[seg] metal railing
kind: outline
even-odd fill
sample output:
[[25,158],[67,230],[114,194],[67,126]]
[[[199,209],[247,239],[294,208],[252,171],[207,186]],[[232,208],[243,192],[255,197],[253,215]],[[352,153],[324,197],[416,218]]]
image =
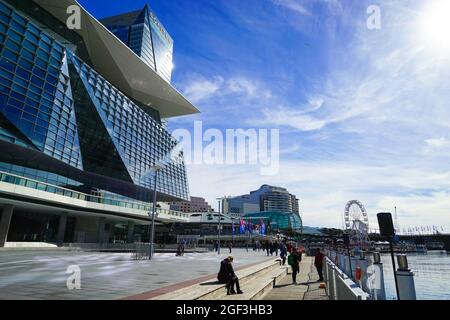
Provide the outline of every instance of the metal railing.
[[331,300],[367,300],[371,299],[370,295],[362,290],[355,282],[351,279],[334,263],[327,257],[325,257],[323,265],[324,267],[324,278],[326,282],[326,286],[327,294]]
[[[150,212],[151,206],[139,201],[126,201],[108,197],[104,197],[80,192],[54,185],[49,184],[44,182],[0,171],[0,182],[3,182],[25,187],[54,194],[88,202],[97,203],[133,209]],[[157,213],[187,219],[189,215],[181,212],[159,208],[157,208]]]

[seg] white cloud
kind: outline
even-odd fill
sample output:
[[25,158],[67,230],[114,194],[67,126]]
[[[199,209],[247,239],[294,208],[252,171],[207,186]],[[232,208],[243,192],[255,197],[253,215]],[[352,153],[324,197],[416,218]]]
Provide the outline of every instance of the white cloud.
[[303,6],[299,0],[272,0],[273,3],[279,6],[281,6],[293,11],[302,15],[311,15],[311,13]]
[[184,93],[193,103],[197,103],[213,96],[217,93],[223,84],[224,80],[222,77],[218,76],[210,80],[205,78],[197,79],[189,83],[184,89]]
[[450,145],[450,140],[446,138],[442,137],[440,138],[428,139],[424,142],[429,146],[435,148],[441,148],[446,147]]
[[194,103],[203,103],[203,102],[215,100],[214,103],[219,102],[219,99],[224,99],[226,98],[233,102],[248,100],[255,100],[264,101],[270,99],[272,95],[271,91],[263,86],[259,81],[241,76],[234,76],[226,78],[218,75],[208,79],[201,77],[195,77],[187,82],[184,86],[183,93]]

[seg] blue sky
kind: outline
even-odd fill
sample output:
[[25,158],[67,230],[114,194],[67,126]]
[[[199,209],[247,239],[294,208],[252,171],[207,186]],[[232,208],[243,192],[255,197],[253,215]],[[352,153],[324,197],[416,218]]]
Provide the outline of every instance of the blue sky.
[[[376,213],[397,207],[400,227],[428,225],[438,225],[450,229],[450,51],[450,25],[442,14],[449,6],[446,0],[378,0],[170,0],[96,1],[82,0],[82,4],[97,18],[140,8],[149,3],[174,40],[174,63],[173,84],[203,112],[198,115],[170,120],[170,129],[183,128],[192,129],[194,120],[202,120],[205,128],[276,128],[280,129],[281,170],[275,176],[260,176],[258,168],[248,166],[188,165],[191,194],[206,197],[213,205],[217,196],[243,194],[265,183],[285,186],[300,198],[304,224],[316,226],[342,226],[341,217],[347,200],[358,199],[366,205],[372,227],[376,227]],[[366,26],[368,5],[377,4],[381,10],[381,30],[369,30]]]

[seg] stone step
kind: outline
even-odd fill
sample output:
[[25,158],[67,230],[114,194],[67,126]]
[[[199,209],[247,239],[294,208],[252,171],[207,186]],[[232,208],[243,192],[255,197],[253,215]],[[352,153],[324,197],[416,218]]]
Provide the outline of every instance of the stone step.
[[[153,298],[153,300],[187,300],[208,299],[212,300],[217,299],[227,293],[224,284],[218,284],[216,276],[203,282],[165,294]],[[258,276],[279,268],[279,262],[274,260],[271,260],[237,271],[236,274],[239,278],[241,283],[243,284]]]
[[224,294],[224,295],[220,297],[220,300],[259,300],[269,293],[277,282],[287,275],[287,267],[279,267],[278,269],[272,270],[261,276],[254,279],[250,282],[247,282],[243,287],[241,284],[241,289],[243,290],[243,294],[228,295]]
[[[266,283],[267,279],[271,279],[273,283],[273,278],[278,275],[281,271],[279,264],[274,264],[267,268],[259,270],[259,271],[239,279],[240,286],[242,290],[249,293],[254,291],[255,284],[262,283]],[[233,296],[237,299],[243,295],[233,295],[227,296],[227,292],[224,285],[224,287],[202,296],[197,299],[200,300],[221,300],[225,298]],[[239,274],[237,273],[237,274],[239,278]],[[249,290],[246,289],[249,288]]]

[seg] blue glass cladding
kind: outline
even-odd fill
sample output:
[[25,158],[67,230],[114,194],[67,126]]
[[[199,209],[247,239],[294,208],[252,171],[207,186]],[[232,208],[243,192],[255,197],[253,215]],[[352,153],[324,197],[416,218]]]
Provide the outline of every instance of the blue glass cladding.
[[[110,19],[107,18],[104,22],[109,30],[113,33],[148,65],[170,84],[173,66],[173,40],[159,21],[148,5],[147,5],[140,11],[126,14]],[[130,14],[134,14],[134,18],[130,18]]]
[[169,82],[171,81],[171,78],[173,66],[172,62],[173,60],[173,42],[161,25],[156,17],[153,12],[150,12],[150,25],[152,36],[153,47],[156,67],[158,73],[165,79]]
[[68,71],[66,53],[64,47],[43,32],[35,25],[0,1],[0,112],[32,142],[35,147],[49,155],[73,166],[82,169],[82,164]]
[[[145,112],[136,104],[118,90],[91,68],[74,55],[69,52],[69,58],[77,71],[112,141],[135,184],[149,188],[153,188],[154,175],[150,167],[168,157],[172,149],[177,145],[177,141],[156,121]],[[183,199],[189,199],[189,193],[185,167],[181,151],[178,157],[181,161],[168,163],[160,173],[157,187],[157,191]]]

